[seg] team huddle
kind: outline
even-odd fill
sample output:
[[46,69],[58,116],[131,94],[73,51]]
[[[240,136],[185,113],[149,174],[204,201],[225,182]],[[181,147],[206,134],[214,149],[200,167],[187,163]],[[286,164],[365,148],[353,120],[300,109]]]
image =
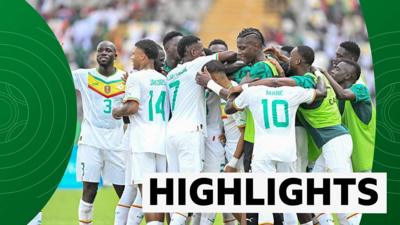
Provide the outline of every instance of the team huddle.
[[[255,173],[304,172],[370,172],[372,167],[375,135],[375,109],[357,63],[360,53],[359,45],[350,41],[342,42],[338,47],[330,69],[313,67],[314,50],[307,46],[295,46],[267,47],[259,30],[254,28],[245,28],[237,36],[237,51],[230,51],[223,40],[215,39],[205,48],[198,37],[173,31],[165,34],[162,47],[150,39],[139,40],[133,47],[132,55],[133,71],[127,73],[115,67],[114,62],[117,56],[116,47],[109,41],[100,42],[97,47],[97,68],[74,70],[73,77],[75,87],[81,96],[84,115],[78,145],[77,168],[77,179],[83,182],[83,194],[79,206],[79,221],[81,225],[93,223],[93,204],[101,177],[104,182],[111,183],[120,199],[115,212],[115,225],[139,225],[144,218],[149,225],[161,225],[165,222],[172,225],[212,225],[217,213],[176,212],[171,214],[159,213],[143,213],[141,209],[141,196],[144,173],[250,172]],[[283,224],[288,225],[307,224],[334,225],[333,216],[328,213],[313,212],[300,214],[263,212],[255,213],[222,213],[224,225],[245,224]],[[354,212],[337,214],[340,224],[360,224],[361,214]]]

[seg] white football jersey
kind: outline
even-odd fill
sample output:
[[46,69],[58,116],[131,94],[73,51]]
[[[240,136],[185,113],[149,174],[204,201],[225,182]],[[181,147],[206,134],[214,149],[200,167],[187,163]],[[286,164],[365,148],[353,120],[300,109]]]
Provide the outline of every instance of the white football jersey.
[[167,93],[166,82],[165,76],[154,70],[142,70],[133,73],[128,77],[124,102],[131,100],[137,101],[139,104],[138,112],[130,116],[130,145],[134,153],[135,152],[150,152],[165,155],[165,142],[166,128],[170,111]]
[[284,162],[292,162],[296,160],[295,118],[296,112],[300,104],[313,102],[315,95],[315,89],[306,89],[299,87],[286,87],[274,88],[263,86],[251,87],[243,91],[233,102],[234,106],[241,110],[248,107],[254,117],[255,134],[253,156],[253,160],[272,160]]
[[210,90],[206,90],[205,92],[206,100],[206,115],[207,135],[210,136],[219,136],[222,132],[223,127],[223,123],[221,117],[221,109],[220,107],[221,99],[217,94]]
[[107,77],[99,73],[95,67],[91,69],[79,69],[72,72],[75,89],[81,93],[83,109],[84,114],[80,132],[79,144],[84,144],[107,150],[125,150],[122,143],[124,133],[122,120],[115,120],[112,116],[112,109],[121,104],[125,91],[125,85],[122,79],[125,71],[118,70],[112,75]]
[[[226,101],[225,100],[221,98],[221,117],[223,122],[223,126],[226,140],[226,143],[237,143],[240,137],[240,134],[239,127],[244,127],[245,125],[246,120],[246,116],[244,111],[239,111],[233,114],[229,115],[228,116],[225,112]],[[237,83],[231,80],[232,86],[237,86]]]
[[198,130],[202,130],[206,135],[206,104],[204,88],[196,83],[195,78],[196,75],[207,62],[218,59],[218,54],[200,57],[184,64],[180,64],[167,74],[167,81],[170,105],[171,105],[172,117],[168,124],[168,134],[174,134]]

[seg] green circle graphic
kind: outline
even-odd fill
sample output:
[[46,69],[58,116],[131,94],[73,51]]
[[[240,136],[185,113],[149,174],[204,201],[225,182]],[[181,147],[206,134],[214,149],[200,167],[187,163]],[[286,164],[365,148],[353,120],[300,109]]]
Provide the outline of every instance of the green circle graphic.
[[1,15],[0,32],[0,157],[0,215],[2,219],[1,224],[27,224],[45,205],[55,190],[63,175],[72,150],[76,123],[76,102],[74,89],[69,66],[59,43],[49,27],[31,6],[24,1],[2,1],[1,8],[10,10],[3,10]]

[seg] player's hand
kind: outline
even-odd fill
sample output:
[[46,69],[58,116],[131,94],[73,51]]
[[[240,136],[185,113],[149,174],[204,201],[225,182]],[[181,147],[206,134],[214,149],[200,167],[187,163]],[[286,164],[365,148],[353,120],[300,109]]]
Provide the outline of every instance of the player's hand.
[[228,96],[229,95],[230,96],[234,94],[238,94],[242,92],[243,90],[241,85],[236,86],[232,87],[228,90],[229,92]]
[[251,76],[250,72],[247,72],[247,75],[241,80],[240,84],[244,84],[253,82],[259,80],[259,78],[251,78]]
[[273,64],[276,68],[278,72],[280,77],[285,77],[285,73],[282,67],[278,61],[274,58],[273,57],[269,57],[268,59],[267,57],[267,61],[268,61]]
[[236,168],[226,165],[224,169],[224,172],[228,173],[232,173],[237,172],[237,168]]
[[128,72],[125,72],[123,76],[120,78],[126,83],[129,76]]
[[196,75],[196,80],[197,84],[201,85],[199,86],[207,87],[207,83],[211,80],[211,76],[206,67],[205,67],[203,71],[198,72]]
[[113,118],[118,120],[122,118],[123,117],[118,114],[118,110],[119,109],[113,108],[112,112],[112,116]]
[[274,56],[278,58],[282,55],[281,54],[280,50],[273,46],[270,46],[268,47],[263,50],[264,54],[269,54]]
[[220,137],[218,137],[220,142],[224,145],[226,142],[226,137],[224,133],[223,133],[218,136]]

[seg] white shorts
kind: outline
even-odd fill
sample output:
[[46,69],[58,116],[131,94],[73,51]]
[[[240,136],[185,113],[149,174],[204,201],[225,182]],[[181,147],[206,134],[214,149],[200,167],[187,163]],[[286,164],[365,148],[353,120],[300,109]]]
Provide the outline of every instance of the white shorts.
[[219,172],[223,171],[225,163],[225,152],[224,148],[219,139],[219,136],[216,135],[205,138],[205,147],[204,160],[203,171],[201,172]]
[[352,151],[353,146],[351,137],[349,134],[345,134],[332,139],[322,146],[322,154],[318,158],[315,163],[313,170],[313,172],[353,172],[352,167],[351,157]]
[[[233,155],[235,151],[237,146],[237,142],[227,142],[224,148],[225,150],[225,156],[227,161],[229,162],[233,157]],[[242,155],[239,159],[237,164],[237,168],[239,172],[244,172],[243,155],[242,153]]]
[[267,173],[286,172],[295,172],[295,162],[283,162],[272,160],[255,160],[253,159],[251,164],[252,172],[253,173]]
[[148,173],[165,172],[166,172],[166,157],[163,155],[147,152],[140,153],[134,152],[133,155],[132,159],[131,172],[132,176],[131,178],[133,183],[136,184],[142,184],[143,182],[144,175]]
[[297,154],[296,165],[296,172],[306,172],[306,171],[308,164],[308,139],[307,132],[305,128],[301,126],[296,126],[295,128],[296,142]]
[[132,162],[133,152],[129,150],[128,152],[127,150],[125,157],[126,155],[125,162],[125,185],[133,185],[134,183],[132,181]]
[[125,185],[125,157],[128,151],[118,151],[101,149],[88,145],[80,144],[78,146],[77,161],[76,166],[77,171],[76,173],[77,181],[83,181],[87,182],[100,183],[100,176],[105,183],[110,183],[118,185]]
[[167,163],[168,172],[197,173],[201,172],[203,167],[204,151],[204,136],[201,132],[196,131],[190,132],[171,135],[167,135],[167,147],[166,151]]

